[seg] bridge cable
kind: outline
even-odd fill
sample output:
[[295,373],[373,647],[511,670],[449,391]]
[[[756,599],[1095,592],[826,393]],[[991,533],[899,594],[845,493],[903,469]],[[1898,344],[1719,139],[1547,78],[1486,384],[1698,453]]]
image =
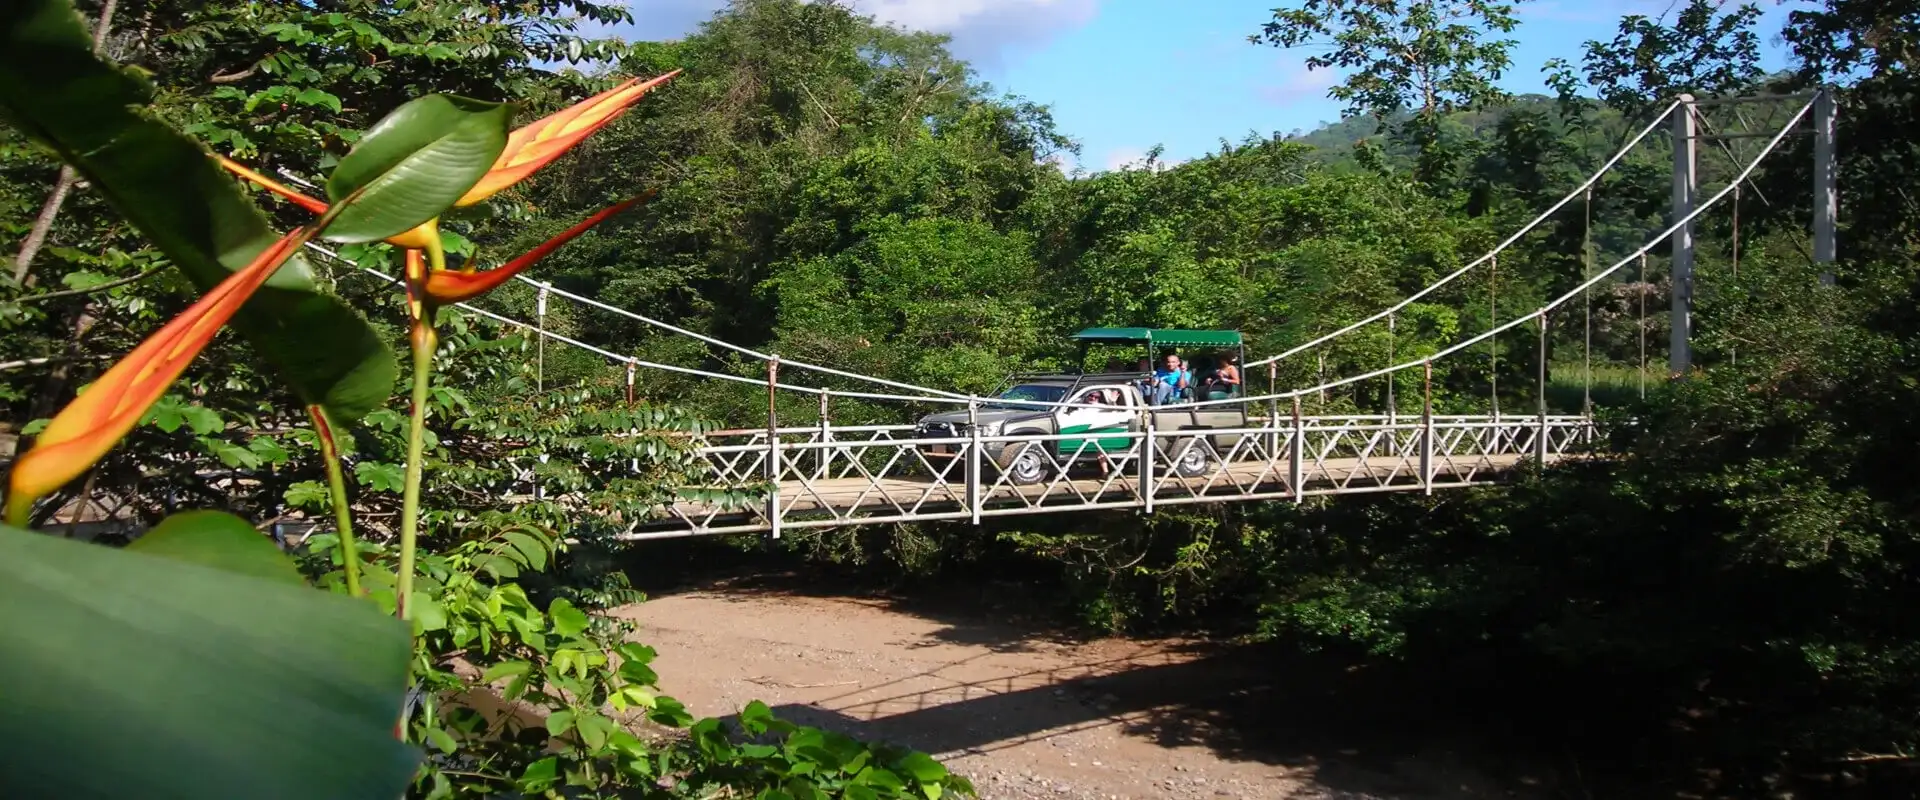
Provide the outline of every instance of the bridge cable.
[[[1787,228],[1788,238],[1810,266],[1815,264],[1813,256],[1797,228]],[[1736,165],[1740,163],[1738,157],[1725,139],[1716,137],[1714,142],[1731,163]],[[1748,181],[1748,186],[1758,197],[1764,206],[1772,208],[1771,202],[1757,182]],[[1734,113],[1744,128],[1752,128],[1752,123],[1747,118],[1741,107],[1734,106]],[[1713,136],[1714,130],[1707,117],[1703,114],[1698,117],[1702,127],[1708,135]]]
[[[1739,211],[1741,199],[1741,186],[1736,183],[1732,201],[1731,232],[1731,274],[1732,280],[1737,292],[1739,283],[1740,245]],[[1737,367],[1737,344],[1729,343],[1730,364]]]
[[[534,280],[523,275],[514,275],[514,279],[555,295],[635,320],[644,324],[742,354],[763,362],[772,362],[772,355],[689,330],[587,297],[554,287],[549,283]],[[839,370],[782,357],[783,365],[905,390],[916,391],[962,401],[970,399],[966,395]],[[319,188],[314,184],[283,168],[276,170],[284,177],[309,189]]]
[[1243,365],[1250,367],[1284,359],[1316,347],[1381,319],[1408,306],[1493,258],[1551,217],[1564,206],[1592,186],[1659,126],[1682,103],[1676,99],[1626,143],[1593,174],[1558,201],[1485,254],[1383,311],[1279,354]]
[[[586,350],[618,363],[699,377],[749,384],[759,387],[765,386],[762,379],[652,362],[612,352],[553,331],[464,303],[455,303],[459,309],[508,325],[527,329],[543,337]],[[840,390],[792,384],[779,384],[778,388],[796,392],[864,399],[911,402],[955,404],[963,401],[942,397],[922,397]],[[399,285],[402,280],[372,268],[359,265],[316,243],[308,243],[307,247],[337,262],[390,284]]]
[[[1397,416],[1397,407],[1395,395],[1395,385],[1397,381],[1397,375],[1386,375],[1385,397],[1389,424],[1393,424]],[[1393,365],[1395,356],[1396,328],[1395,316],[1390,313],[1387,319],[1387,364]]]
[[[1641,246],[1606,269],[1596,273],[1581,284],[1529,313],[1490,330],[1418,360],[1407,362],[1384,369],[1282,393],[1278,398],[1301,396],[1375,378],[1387,372],[1416,368],[1429,359],[1436,360],[1453,354],[1520,325],[1543,317],[1601,280],[1614,274],[1662,242],[1668,241],[1680,228],[1691,223],[1698,217],[1732,192],[1735,187],[1753,173],[1810,110],[1814,102],[1809,101],[1771,138],[1765,146],[1728,185],[1675,221]],[[1188,408],[1267,399],[1263,397],[1179,403],[1168,406]]]
[[[1445,357],[1525,322],[1544,317],[1552,310],[1569,301],[1572,297],[1619,270],[1660,243],[1669,240],[1677,231],[1723,199],[1752,174],[1808,112],[1813,104],[1810,100],[1769,140],[1767,144],[1742,170],[1736,178],[1706,201],[1674,222],[1635,251],[1606,269],[1593,275],[1579,286],[1531,312],[1492,330],[1427,357],[1433,359]],[[1377,377],[1376,372],[1341,379],[1318,386],[1294,390],[1287,394],[1303,394],[1337,387]],[[1409,369],[1421,365],[1419,360],[1394,366],[1391,370]],[[1208,401],[1213,405],[1227,401]]]
[[[1588,415],[1592,413],[1592,400],[1591,396],[1592,378],[1591,352],[1592,346],[1592,303],[1590,291],[1582,291],[1584,322],[1583,362],[1584,374],[1583,401],[1582,413]],[[1592,212],[1592,192],[1590,188],[1586,194],[1582,252],[1583,279],[1590,277],[1593,266]]]
[[[1500,414],[1498,387],[1499,351],[1497,339],[1489,339],[1490,367],[1490,398],[1493,418],[1497,424]],[[1498,325],[1497,306],[1497,276],[1498,260],[1497,254],[1490,259],[1488,296],[1489,300],[1489,330]]]
[[1647,282],[1646,272],[1647,256],[1643,251],[1639,256],[1639,280],[1636,289],[1638,300],[1638,322],[1637,327],[1639,344],[1638,386],[1640,398],[1644,400],[1646,392],[1647,358],[1646,345],[1647,338],[1646,297],[1650,293],[1651,287]]

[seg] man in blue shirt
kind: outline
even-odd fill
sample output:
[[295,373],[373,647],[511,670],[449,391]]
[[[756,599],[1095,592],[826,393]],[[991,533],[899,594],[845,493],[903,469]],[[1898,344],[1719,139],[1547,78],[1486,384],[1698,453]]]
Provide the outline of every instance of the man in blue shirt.
[[1150,386],[1150,401],[1152,405],[1165,405],[1180,391],[1187,388],[1189,381],[1189,374],[1183,369],[1179,356],[1170,354],[1165,357],[1163,367],[1155,371]]

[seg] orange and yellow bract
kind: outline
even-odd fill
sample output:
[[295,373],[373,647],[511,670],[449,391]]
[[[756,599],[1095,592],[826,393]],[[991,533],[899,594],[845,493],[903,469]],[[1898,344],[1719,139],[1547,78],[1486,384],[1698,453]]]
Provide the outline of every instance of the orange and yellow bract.
[[641,196],[633,198],[603,209],[515,259],[496,268],[483,271],[461,270],[435,270],[426,275],[424,294],[434,302],[442,305],[464,301],[486,293],[547,255],[562,245],[611,216],[651,197],[651,191]]
[[459,207],[475,204],[524,179],[584,139],[616,119],[650,90],[678,75],[681,70],[674,70],[649,80],[631,79],[615,87],[527,125],[511,133],[506,145],[490,170],[454,204]]
[[[473,205],[526,178],[620,116],[649,91],[679,74],[678,69],[644,81],[634,78],[513,131],[489,171],[455,203],[456,207]],[[610,216],[652,195],[648,194],[604,209],[523,255],[495,269],[483,271],[439,269],[441,254],[437,219],[384,241],[409,251],[408,287],[423,286],[418,297],[409,296],[411,319],[423,319],[426,301],[443,304],[462,301],[486,293],[564,244]],[[219,163],[228,170],[317,214],[327,211],[328,204],[298,192],[228,158],[217,156]],[[419,261],[412,255],[425,250],[431,263]]]
[[[324,213],[329,207],[327,203],[303,194],[230,159],[216,154],[215,158],[220,165],[239,176],[283,197],[309,211],[316,214]],[[387,243],[404,248],[422,249],[430,247],[437,239],[437,220],[430,220],[414,228],[386,239]]]
[[9,524],[23,525],[34,501],[83,474],[123,438],[254,292],[313,234],[305,227],[281,238],[243,269],[232,274],[120,360],[51,420],[30,449],[18,458],[11,472],[6,514]]

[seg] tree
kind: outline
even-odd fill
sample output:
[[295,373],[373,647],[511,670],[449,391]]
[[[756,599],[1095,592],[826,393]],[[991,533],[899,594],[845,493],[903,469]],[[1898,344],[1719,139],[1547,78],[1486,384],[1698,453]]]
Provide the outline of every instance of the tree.
[[1248,41],[1288,48],[1323,45],[1331,51],[1304,59],[1308,69],[1345,69],[1354,71],[1328,91],[1329,96],[1347,103],[1346,115],[1372,114],[1384,128],[1388,117],[1410,109],[1414,116],[1395,131],[1416,146],[1422,157],[1418,174],[1424,182],[1439,183],[1449,175],[1457,156],[1443,140],[1442,116],[1457,109],[1478,109],[1506,99],[1496,82],[1510,65],[1514,39],[1487,39],[1487,34],[1509,34],[1517,25],[1512,6],[1483,0],[1416,0],[1404,4],[1398,0],[1309,0],[1299,9],[1275,9],[1273,19]]
[[1579,79],[1565,59],[1551,59],[1545,66],[1550,82],[1560,94],[1563,106],[1574,105],[1582,85],[1597,93],[1602,102],[1630,118],[1638,118],[1683,92],[1705,97],[1754,92],[1763,73],[1759,66],[1759,35],[1753,30],[1762,12],[1753,4],[1741,4],[1722,13],[1722,5],[1705,0],[1690,0],[1670,26],[1639,15],[1624,16],[1612,41],[1587,41]]

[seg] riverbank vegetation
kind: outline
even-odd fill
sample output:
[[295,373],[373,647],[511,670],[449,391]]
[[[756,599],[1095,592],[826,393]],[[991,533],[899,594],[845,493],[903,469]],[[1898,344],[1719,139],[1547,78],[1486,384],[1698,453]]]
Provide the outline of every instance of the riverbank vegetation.
[[[1668,381],[1664,246],[1550,321],[1548,405],[1564,412],[1595,404],[1616,458],[1524,474],[1512,485],[1425,497],[1384,496],[990,524],[882,527],[696,545],[897,586],[1004,575],[1055,588],[1058,612],[1098,632],[1199,631],[1465,679],[1447,691],[1481,691],[1488,712],[1613,765],[1579,783],[1599,797],[1702,792],[1751,797],[1803,786],[1900,794],[1920,737],[1920,630],[1909,620],[1920,553],[1920,498],[1904,466],[1920,434],[1916,249],[1915,25],[1901,9],[1836,0],[1791,11],[1780,30],[1761,30],[1755,7],[1689,2],[1656,19],[1636,17],[1548,71],[1558,95],[1508,96],[1483,77],[1513,69],[1504,40],[1527,35],[1510,10],[1448,1],[1408,7],[1478,15],[1469,29],[1368,5],[1376,26],[1299,11],[1246,22],[1255,46],[1312,44],[1336,65],[1373,64],[1398,43],[1416,42],[1431,70],[1364,69],[1335,87],[1355,116],[1319,131],[1233,138],[1203,158],[1063,175],[1077,148],[1039,99],[1000,95],[932,35],[883,28],[833,2],[736,0],[684,40],[631,43],[598,33],[626,19],[618,4],[119,2],[80,2],[105,58],[152,81],[152,117],[277,181],[325,184],[365,130],[408,100],[438,92],[523,104],[519,125],[635,76],[678,75],[535,177],[439,224],[454,263],[502,264],[616,202],[652,195],[544,257],[528,276],[730,342],[866,374],[960,391],[988,391],[1011,371],[1062,362],[1065,334],[1090,325],[1231,328],[1248,333],[1250,355],[1274,354],[1381,310],[1487,251],[1578,184],[1676,95],[1786,95],[1834,86],[1840,110],[1840,260],[1811,261],[1811,138],[1789,137],[1724,211],[1702,217],[1696,283],[1696,372]],[[516,654],[491,661],[566,672],[571,662],[525,638],[524,622],[619,650],[618,633],[587,612],[634,597],[620,568],[648,562],[649,547],[608,544],[605,534],[689,475],[684,433],[714,423],[764,419],[764,395],[670,373],[642,373],[630,404],[621,367],[484,318],[443,313],[420,454],[422,584],[443,612],[436,655],[483,629]],[[0,299],[0,399],[21,441],[206,288],[172,269],[180,260],[15,124],[0,127],[0,222],[15,260]],[[303,402],[240,336],[221,334],[110,454],[32,509],[32,523],[112,516],[153,524],[180,509],[225,509],[255,523],[333,515],[329,477]],[[1391,336],[1380,325],[1280,364],[1278,385],[1308,385],[1433,353],[1569,290],[1667,226],[1671,150],[1659,134],[1483,270],[1407,306]],[[396,367],[390,400],[341,430],[347,504],[356,512],[370,575],[392,573],[407,503],[410,370]],[[1531,328],[1435,364],[1435,407],[1463,413],[1532,408],[1541,390]],[[551,303],[546,327],[613,353],[760,378],[760,364],[579,305]],[[401,249],[364,241],[311,260],[319,284],[387,343],[407,340],[403,294],[360,268],[398,275]],[[465,792],[543,778],[526,748],[440,767]],[[1714,130],[1772,132],[1800,101],[1701,109]],[[593,499],[592,515],[498,496],[525,472]],[[1703,186],[1722,186],[1766,139],[1726,139],[1700,152]],[[553,780],[592,783],[618,748],[597,722],[574,726],[589,749]],[[1388,385],[1366,380],[1311,399],[1310,411],[1381,411]],[[695,728],[715,782],[772,766]],[[510,282],[476,303],[519,320],[537,317],[535,289]],[[835,423],[901,422],[898,407],[836,400]],[[309,578],[335,580],[339,539],[307,541]],[[311,211],[255,195],[276,232],[312,222]],[[640,431],[642,462],[616,480],[591,467],[633,460],[617,431]],[[1761,70],[1758,41],[1780,35],[1786,68]],[[616,692],[651,681],[580,662]],[[415,676],[458,686],[451,663],[416,664]],[[1418,383],[1393,391],[1402,412],[1419,412]],[[780,409],[782,420],[814,420],[811,398]],[[571,715],[570,689],[541,696]],[[933,768],[896,753],[901,775]]]

